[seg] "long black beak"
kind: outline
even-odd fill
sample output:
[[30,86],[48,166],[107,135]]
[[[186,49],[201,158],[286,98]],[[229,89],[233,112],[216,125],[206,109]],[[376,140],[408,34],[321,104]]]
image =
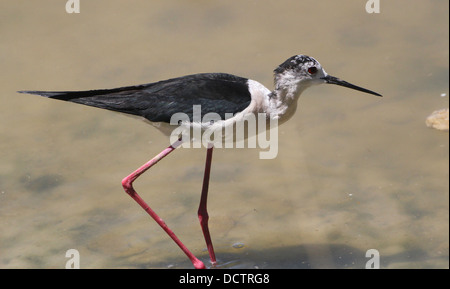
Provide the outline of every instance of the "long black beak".
[[347,82],[335,77],[328,75],[327,76],[322,78],[325,82],[329,84],[333,84],[349,88],[353,89],[367,93],[379,96],[383,96],[379,94],[370,90],[357,86]]

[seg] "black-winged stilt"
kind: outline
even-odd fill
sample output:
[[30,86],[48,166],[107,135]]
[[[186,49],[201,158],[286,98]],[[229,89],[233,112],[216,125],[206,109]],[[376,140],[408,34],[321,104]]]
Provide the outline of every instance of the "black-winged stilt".
[[[191,121],[177,124],[193,128],[200,127],[203,131],[213,126],[220,127],[232,125],[241,120],[247,115],[262,114],[268,119],[276,119],[283,122],[291,118],[296,109],[299,96],[305,89],[313,85],[325,83],[338,85],[379,96],[380,94],[354,85],[327,74],[318,61],[311,57],[304,55],[295,55],[286,60],[274,70],[275,89],[271,91],[257,81],[223,73],[210,73],[196,74],[147,84],[109,89],[81,91],[19,91],[19,92],[39,95],[55,99],[64,100],[142,117],[153,123],[163,123],[163,127],[168,127],[164,124],[170,123],[173,115],[177,113],[182,113],[188,116]],[[131,174],[123,179],[122,184],[125,191],[157,222],[185,253],[196,268],[205,268],[205,264],[193,255],[165,223],[147,204],[136,192],[132,185],[137,178],[183,143],[181,137],[148,162]],[[214,145],[209,143],[207,149],[206,163],[198,215],[212,264],[217,263],[208,227],[207,198],[213,149]],[[220,121],[202,123],[192,120],[194,116],[194,109],[195,105],[201,105],[201,118],[209,113],[214,113],[220,116]]]

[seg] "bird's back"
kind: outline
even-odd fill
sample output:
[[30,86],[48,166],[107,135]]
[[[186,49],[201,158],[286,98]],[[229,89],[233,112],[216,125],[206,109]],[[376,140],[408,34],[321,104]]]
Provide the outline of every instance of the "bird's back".
[[171,117],[176,113],[185,113],[192,121],[194,105],[201,105],[201,117],[212,112],[219,114],[222,119],[226,117],[225,113],[234,114],[245,109],[250,104],[251,98],[248,88],[248,79],[224,73],[203,73],[185,76],[147,84],[108,89],[81,91],[20,91],[24,93],[35,94],[51,98],[67,101],[143,117],[152,122],[170,122]]

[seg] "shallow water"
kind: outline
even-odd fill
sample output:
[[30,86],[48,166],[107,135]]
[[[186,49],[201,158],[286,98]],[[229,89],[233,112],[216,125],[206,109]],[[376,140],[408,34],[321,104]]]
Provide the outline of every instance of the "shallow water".
[[[364,0],[357,4],[353,1],[153,1],[81,1],[81,14],[69,15],[60,0],[36,1],[9,1],[1,7],[0,45],[2,68],[0,119],[0,268],[65,268],[67,249],[78,249],[81,268],[193,268],[186,257],[166,235],[122,189],[120,180],[167,146],[167,139],[152,126],[123,115],[31,95],[16,94],[16,90],[78,90],[115,87],[144,83],[199,72],[226,72],[255,79],[272,89],[272,70],[290,56],[301,53],[316,57],[330,74],[383,94],[382,98],[330,85],[311,88],[301,96],[296,116],[279,128],[278,156],[272,160],[260,160],[258,149],[218,149],[214,151],[209,204],[210,228],[220,268],[364,268],[368,259],[365,254],[370,248],[380,251],[380,268],[449,268],[449,139],[448,132],[434,130],[425,126],[425,119],[432,112],[449,106],[448,61],[448,1],[381,1],[381,14],[366,14]],[[197,256],[207,263],[208,257],[196,215],[205,156],[205,149],[179,149],[137,181],[134,187]]]

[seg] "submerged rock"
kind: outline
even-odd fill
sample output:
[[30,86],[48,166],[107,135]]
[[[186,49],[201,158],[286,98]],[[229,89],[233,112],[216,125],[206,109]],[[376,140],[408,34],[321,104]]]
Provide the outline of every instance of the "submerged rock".
[[448,109],[443,109],[435,111],[429,116],[427,117],[426,121],[426,125],[435,129],[447,131],[449,130],[449,109],[447,108]]

